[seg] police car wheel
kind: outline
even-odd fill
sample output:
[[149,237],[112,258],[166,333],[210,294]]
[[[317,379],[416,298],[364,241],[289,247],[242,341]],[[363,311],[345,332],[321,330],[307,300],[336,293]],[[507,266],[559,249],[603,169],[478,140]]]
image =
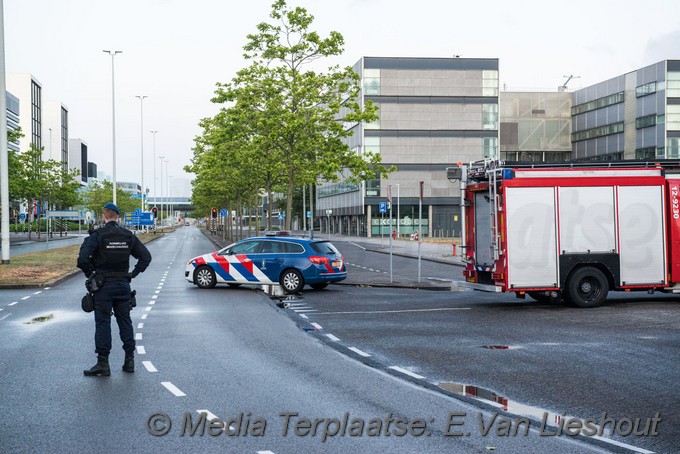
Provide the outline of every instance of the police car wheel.
[[300,292],[304,286],[304,280],[300,272],[294,269],[286,269],[281,275],[280,279],[280,283],[285,293],[292,294]]
[[205,265],[196,269],[194,276],[194,281],[199,288],[213,288],[216,284],[216,278],[214,272],[209,266]]

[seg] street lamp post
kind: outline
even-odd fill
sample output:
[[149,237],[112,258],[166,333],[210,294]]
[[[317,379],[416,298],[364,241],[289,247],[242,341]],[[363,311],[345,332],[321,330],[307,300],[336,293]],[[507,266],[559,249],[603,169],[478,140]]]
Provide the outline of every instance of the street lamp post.
[[168,204],[169,218],[173,218],[174,216],[174,211],[172,203],[172,180],[173,176],[168,176],[169,181],[168,188]]
[[164,156],[158,156],[159,160],[161,161],[160,164],[160,214],[159,219],[162,219],[163,209],[163,162]]
[[138,95],[136,96],[140,101],[140,113],[141,127],[140,131],[141,143],[141,201],[141,209],[144,213],[145,202],[144,198],[145,194],[144,181],[144,151],[143,126],[143,100],[148,96],[144,95]]
[[398,240],[400,237],[400,185],[396,183],[397,189],[397,238]]
[[168,218],[170,210],[170,206],[168,196],[169,189],[168,178],[168,164],[169,160],[165,159],[162,161],[164,162],[166,166],[165,171],[165,179],[166,177],[165,185],[165,189],[166,219]]
[[115,81],[114,62],[114,58],[116,54],[122,53],[122,51],[112,50],[104,50],[102,51],[111,55],[112,81],[112,155],[113,161],[112,172],[113,198],[112,202],[116,204],[116,161],[116,144],[115,121]]
[[149,132],[151,132],[153,136],[153,187],[154,201],[154,205],[155,207],[157,201],[156,184],[156,168],[155,164],[156,154],[156,136],[157,130],[153,130]]

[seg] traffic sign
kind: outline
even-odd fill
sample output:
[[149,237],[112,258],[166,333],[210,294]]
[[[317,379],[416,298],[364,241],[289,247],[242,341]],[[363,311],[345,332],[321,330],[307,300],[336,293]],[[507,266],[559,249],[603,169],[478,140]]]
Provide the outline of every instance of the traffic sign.
[[222,217],[226,217],[227,215],[227,210],[225,209],[221,209],[220,212],[220,216]]
[[382,213],[386,213],[387,211],[387,202],[380,202],[379,205],[379,212]]

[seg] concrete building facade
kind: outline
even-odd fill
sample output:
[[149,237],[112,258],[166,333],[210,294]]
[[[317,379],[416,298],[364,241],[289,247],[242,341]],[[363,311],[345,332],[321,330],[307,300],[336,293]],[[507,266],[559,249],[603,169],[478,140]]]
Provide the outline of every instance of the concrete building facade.
[[6,78],[7,86],[7,91],[11,92],[18,98],[21,105],[21,113],[19,116],[19,125],[24,136],[19,140],[19,151],[24,152],[30,149],[31,143],[35,144],[39,148],[43,146],[43,140],[42,119],[43,113],[42,108],[42,84],[34,77],[30,74],[20,74],[8,73]]
[[499,157],[499,84],[497,59],[364,57],[353,66],[362,82],[361,104],[369,100],[378,106],[379,119],[373,123],[354,125],[347,145],[358,154],[368,151],[379,153],[386,167],[394,166],[396,170],[387,176],[357,184],[344,182],[319,184],[316,195],[315,216],[325,218],[321,225],[336,233],[369,236],[389,233],[388,215],[380,213],[380,203],[391,196],[394,227],[403,236],[418,229],[419,219],[420,181],[424,181],[422,227],[425,234],[432,236],[452,236],[460,233],[458,189],[447,180],[445,170],[451,163]]

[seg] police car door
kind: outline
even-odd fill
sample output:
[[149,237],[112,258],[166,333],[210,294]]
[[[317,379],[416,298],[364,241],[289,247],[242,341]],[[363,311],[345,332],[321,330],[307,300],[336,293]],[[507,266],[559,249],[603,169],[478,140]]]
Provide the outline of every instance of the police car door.
[[284,260],[285,247],[285,243],[278,241],[265,239],[261,241],[258,251],[257,263],[260,269],[272,283],[278,283],[280,274]]
[[248,241],[247,240],[236,244],[228,250],[228,255],[227,259],[230,266],[230,274],[234,279],[235,282],[246,284],[250,284],[269,283],[269,278],[259,269],[258,256],[257,251],[260,246],[260,241],[256,240]]

